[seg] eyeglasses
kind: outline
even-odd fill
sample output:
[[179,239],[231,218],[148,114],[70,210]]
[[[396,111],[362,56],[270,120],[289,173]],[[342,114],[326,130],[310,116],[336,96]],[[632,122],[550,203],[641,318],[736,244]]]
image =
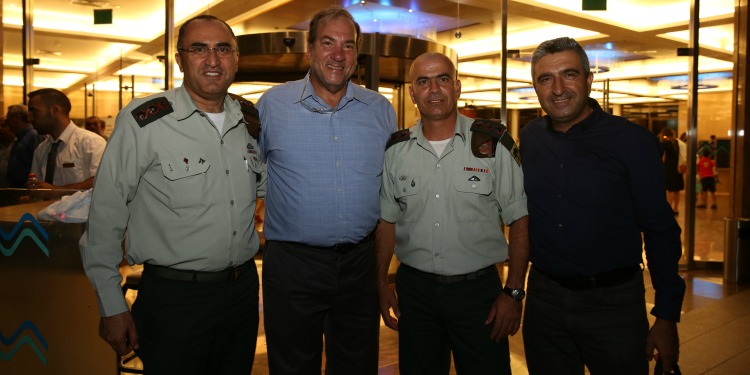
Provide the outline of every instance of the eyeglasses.
[[218,57],[226,57],[237,51],[229,46],[210,47],[200,46],[194,46],[189,48],[182,48],[178,49],[179,52],[186,51],[191,53],[197,56],[203,57],[207,56],[212,49]]

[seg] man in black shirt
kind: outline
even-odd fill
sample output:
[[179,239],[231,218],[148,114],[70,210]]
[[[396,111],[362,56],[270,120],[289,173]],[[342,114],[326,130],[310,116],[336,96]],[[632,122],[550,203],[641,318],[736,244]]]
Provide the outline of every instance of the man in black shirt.
[[[584,374],[584,365],[593,374],[648,374],[648,362],[657,350],[665,371],[671,371],[678,359],[679,347],[677,329],[685,285],[678,273],[678,262],[681,255],[680,229],[665,198],[664,172],[658,140],[647,129],[603,111],[597,102],[589,97],[593,76],[586,53],[574,39],[559,38],[541,43],[532,56],[532,79],[540,104],[548,115],[533,120],[523,128],[520,135],[525,187],[528,198],[531,272],[528,281],[528,298],[523,328],[525,352],[530,374]],[[657,319],[649,331],[646,312],[642,269],[644,242],[648,267],[656,295],[654,308],[650,311]]]

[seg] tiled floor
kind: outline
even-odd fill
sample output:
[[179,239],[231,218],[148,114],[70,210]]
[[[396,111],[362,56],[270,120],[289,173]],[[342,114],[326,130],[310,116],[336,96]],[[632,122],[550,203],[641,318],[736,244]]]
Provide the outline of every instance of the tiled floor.
[[[719,266],[704,269],[681,272],[687,283],[687,290],[683,305],[683,317],[679,325],[681,348],[680,364],[683,374],[697,375],[750,374],[750,284],[731,284],[723,282],[723,272]],[[696,260],[723,261],[724,222],[723,218],[728,215],[728,196],[719,196],[719,210],[696,209]],[[398,374],[398,334],[381,324],[379,368],[379,375]],[[510,339],[512,374],[527,375],[522,339],[520,332]],[[262,320],[262,295],[261,297],[261,319],[253,375],[268,375],[265,339]],[[647,301],[653,304],[654,292],[647,278]],[[262,260],[258,257],[258,268],[262,273]],[[684,219],[681,213],[677,220],[682,223]]]
[[[750,373],[750,285],[733,285],[723,284],[722,270],[698,270],[682,273],[687,283],[687,290],[683,306],[684,315],[679,326],[682,346],[680,363],[684,374],[737,375]],[[398,334],[381,324],[379,368],[379,375],[398,375]],[[527,375],[521,332],[510,339],[512,371],[514,375]],[[268,375],[265,342],[261,322],[253,375]],[[654,294],[653,289],[647,286],[647,299],[652,302]]]

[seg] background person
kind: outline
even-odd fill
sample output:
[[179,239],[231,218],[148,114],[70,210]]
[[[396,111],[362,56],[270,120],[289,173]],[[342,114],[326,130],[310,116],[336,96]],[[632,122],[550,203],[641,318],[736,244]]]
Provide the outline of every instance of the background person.
[[0,188],[6,188],[10,186],[6,177],[7,175],[7,170],[9,166],[9,160],[11,151],[11,147],[14,141],[15,136],[9,128],[5,119],[0,118]]
[[15,141],[11,146],[8,164],[7,177],[10,187],[19,188],[25,187],[32,164],[35,149],[42,141],[44,137],[38,134],[32,125],[28,108],[24,105],[12,105],[8,107],[5,124],[10,131],[15,135]]
[[[449,373],[452,351],[457,374],[511,374],[508,335],[514,335],[520,326],[524,284],[528,260],[527,212],[522,173],[515,143],[505,127],[498,123],[471,119],[457,113],[457,101],[461,92],[461,82],[455,79],[456,69],[447,56],[432,52],[417,57],[411,65],[409,94],[419,110],[421,117],[416,126],[394,133],[386,151],[381,194],[381,222],[378,229],[378,285],[381,313],[386,326],[399,331],[399,367],[402,374],[445,374]],[[388,285],[388,270],[394,250],[401,261],[396,280],[398,300]],[[503,289],[496,264],[507,260],[510,252],[508,281]],[[480,138],[488,150],[495,151],[482,154],[471,145]],[[510,227],[508,246],[501,230],[501,220]]]
[[28,106],[33,126],[39,134],[50,135],[35,149],[31,170],[37,177],[39,183],[25,185],[31,189],[78,189],[83,190],[91,188],[106,144],[104,139],[75,125],[70,119],[71,103],[67,96],[59,90],[47,88],[34,91],[28,94],[29,99]]
[[105,135],[106,123],[101,119],[95,116],[91,116],[85,119],[85,126],[86,130],[88,130],[97,134],[106,140],[108,140],[108,136]]
[[679,141],[675,138],[674,133],[671,129],[665,127],[661,132],[661,144],[663,151],[663,155],[662,159],[664,164],[668,202],[672,208],[674,215],[678,215],[679,205],[680,193],[684,188],[684,177],[679,168],[680,162],[680,152]]
[[700,191],[701,203],[695,207],[698,208],[707,208],[707,200],[708,192],[711,192],[711,209],[717,209],[716,190],[716,180],[715,176],[716,166],[715,161],[711,159],[712,154],[710,150],[704,149],[701,152],[701,157],[698,162],[698,172],[701,184],[701,193]]
[[[647,375],[649,369],[648,362],[657,350],[666,373],[675,367],[680,354],[677,330],[685,284],[677,272],[681,252],[680,229],[664,196],[664,169],[659,142],[647,129],[604,111],[590,95],[593,78],[586,53],[574,39],[563,37],[542,42],[532,55],[532,81],[541,106],[547,115],[531,121],[521,130],[521,150],[525,187],[528,199],[531,272],[528,279],[528,294],[523,326],[525,353],[530,374],[584,374],[584,365],[593,374]],[[641,264],[644,245],[652,283],[656,293],[651,314],[657,318],[649,332]]]
[[264,227],[263,285],[264,315],[270,374],[320,374],[324,340],[327,374],[358,375],[376,374],[378,370],[379,315],[375,282],[375,258],[374,231],[380,214],[379,193],[385,145],[390,134],[396,131],[395,110],[382,95],[349,82],[356,67],[361,35],[359,27],[348,12],[340,7],[331,7],[316,13],[310,21],[307,56],[311,67],[305,78],[270,88],[258,101],[262,127],[260,142],[263,157],[268,165],[268,188]]
[[[179,29],[175,59],[185,77],[181,87],[144,98],[135,99],[120,112],[96,179],[86,231],[80,241],[83,266],[96,291],[101,313],[100,334],[120,356],[136,349],[148,374],[250,374],[253,365],[259,318],[258,301],[259,281],[254,258],[260,241],[253,222],[257,196],[264,196],[265,171],[260,159],[256,140],[249,135],[240,104],[226,94],[238,68],[237,40],[229,26],[214,16],[203,15],[188,20]],[[126,246],[125,257],[130,264],[144,264],[138,295],[130,313],[120,288],[121,278],[117,268],[123,257],[121,244],[124,238]]]

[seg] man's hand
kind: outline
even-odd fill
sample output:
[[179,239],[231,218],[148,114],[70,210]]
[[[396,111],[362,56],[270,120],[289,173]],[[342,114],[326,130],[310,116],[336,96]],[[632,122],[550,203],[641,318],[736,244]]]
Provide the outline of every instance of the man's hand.
[[[386,283],[378,282],[378,286],[379,304],[382,318],[386,326],[398,332],[398,318],[400,318],[400,311],[398,305],[397,297],[395,293]],[[393,314],[390,313],[392,309]]]
[[53,185],[45,182],[37,182],[32,184],[27,182],[26,187],[29,189],[53,189],[57,188]]
[[501,293],[495,300],[492,305],[491,309],[485,322],[485,325],[493,324],[493,328],[490,337],[493,341],[498,342],[509,335],[513,335],[519,330],[521,321],[522,311],[522,302],[516,302],[508,295]]
[[[648,360],[652,360],[656,356],[661,359],[664,373],[670,373],[673,369],[674,364],[678,363],[679,355],[679,340],[676,322],[673,322],[657,318],[651,329],[647,338],[645,353]],[[654,350],[658,352],[654,355]]]
[[100,321],[100,337],[106,341],[115,351],[118,355],[123,356],[131,352],[130,351],[139,349],[138,337],[131,312],[127,311],[116,315],[108,317],[102,317]]

